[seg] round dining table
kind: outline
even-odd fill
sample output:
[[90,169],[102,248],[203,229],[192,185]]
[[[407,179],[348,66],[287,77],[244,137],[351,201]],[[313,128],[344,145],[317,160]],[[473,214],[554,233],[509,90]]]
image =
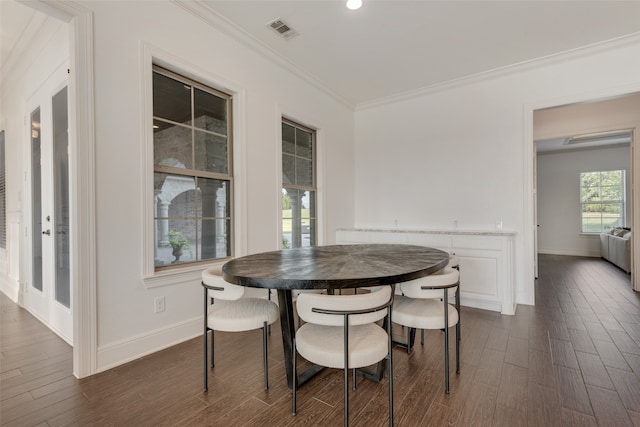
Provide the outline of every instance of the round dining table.
[[450,255],[445,251],[423,246],[399,244],[354,244],[345,245],[315,246],[281,250],[250,255],[233,259],[222,266],[223,277],[227,282],[242,286],[277,290],[287,379],[287,383],[291,388],[295,377],[300,385],[317,373],[321,368],[310,369],[299,375],[293,372],[293,338],[295,334],[295,320],[294,316],[292,290],[324,289],[330,292],[343,289],[397,284],[429,275],[445,267]]

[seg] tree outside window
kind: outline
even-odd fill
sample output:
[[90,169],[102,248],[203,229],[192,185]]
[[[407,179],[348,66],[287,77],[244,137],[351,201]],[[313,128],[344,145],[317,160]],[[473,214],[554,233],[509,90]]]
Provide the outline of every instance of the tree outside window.
[[625,170],[615,170],[611,171],[604,171],[586,172],[580,174],[581,208],[582,233],[599,233],[615,227],[622,227],[626,224],[625,211],[626,196],[625,191]]

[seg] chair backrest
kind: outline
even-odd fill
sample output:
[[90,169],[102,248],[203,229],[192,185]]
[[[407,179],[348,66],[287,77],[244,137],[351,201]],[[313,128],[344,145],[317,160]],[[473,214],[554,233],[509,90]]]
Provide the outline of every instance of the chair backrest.
[[[444,293],[442,289],[449,287],[454,287],[459,281],[459,271],[449,267],[448,267],[434,274],[400,284],[401,289],[403,294],[408,297],[413,298],[431,299],[432,298],[442,298]],[[422,289],[426,287],[431,289]]]
[[[299,316],[306,322],[315,324],[331,326],[344,326],[344,314],[349,314],[349,325],[359,325],[372,323],[384,318],[387,314],[387,308],[392,302],[392,296],[391,286],[386,286],[374,292],[351,295],[330,295],[303,293],[299,295],[296,303]],[[317,310],[330,311],[332,314],[316,312]]]
[[212,267],[202,272],[202,282],[207,288],[209,297],[216,299],[227,300],[236,300],[240,298],[244,295],[245,289],[244,287],[229,283],[224,280],[222,274],[222,269],[219,267]]

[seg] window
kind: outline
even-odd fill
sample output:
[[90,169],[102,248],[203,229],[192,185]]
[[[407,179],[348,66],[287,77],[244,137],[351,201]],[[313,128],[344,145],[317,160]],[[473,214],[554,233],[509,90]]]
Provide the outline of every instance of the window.
[[317,224],[316,209],[315,142],[316,136],[314,131],[287,120],[283,120],[282,127],[282,245],[284,249],[316,245],[316,230]]
[[580,173],[581,209],[582,233],[599,233],[608,229],[625,226],[625,170],[616,170],[612,171],[602,171]]
[[6,196],[5,173],[5,134],[4,130],[0,132],[0,248],[6,249],[6,228],[7,230],[6,221]]
[[153,112],[155,267],[158,271],[172,266],[230,257],[233,252],[232,244],[233,216],[232,208],[233,190],[231,112],[232,96],[158,67],[153,68]]

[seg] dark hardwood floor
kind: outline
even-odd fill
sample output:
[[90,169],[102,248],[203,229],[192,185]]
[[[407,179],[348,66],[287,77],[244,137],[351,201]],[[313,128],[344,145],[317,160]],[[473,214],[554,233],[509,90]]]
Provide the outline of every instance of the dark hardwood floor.
[[[395,425],[410,426],[559,426],[586,425],[615,426],[640,425],[640,296],[631,290],[628,275],[601,259],[558,256],[540,256],[540,276],[536,284],[536,306],[519,306],[515,316],[468,308],[462,308],[461,373],[456,376],[452,362],[451,394],[444,394],[442,332],[427,330],[425,346],[418,345],[409,357],[401,347],[394,350]],[[277,326],[270,337],[270,390],[263,391],[260,332],[217,334],[216,368],[211,372],[209,393],[202,392],[202,339],[195,339],[80,381],[72,376],[71,348],[22,309],[0,293],[1,323],[0,346],[0,424],[4,426],[204,426],[208,425],[235,426],[342,425],[342,372],[326,370],[299,390],[298,416],[291,416],[291,393],[285,384],[281,338]],[[382,426],[387,424],[387,379],[378,384],[360,379],[357,391],[351,393],[351,421],[354,426]]]

